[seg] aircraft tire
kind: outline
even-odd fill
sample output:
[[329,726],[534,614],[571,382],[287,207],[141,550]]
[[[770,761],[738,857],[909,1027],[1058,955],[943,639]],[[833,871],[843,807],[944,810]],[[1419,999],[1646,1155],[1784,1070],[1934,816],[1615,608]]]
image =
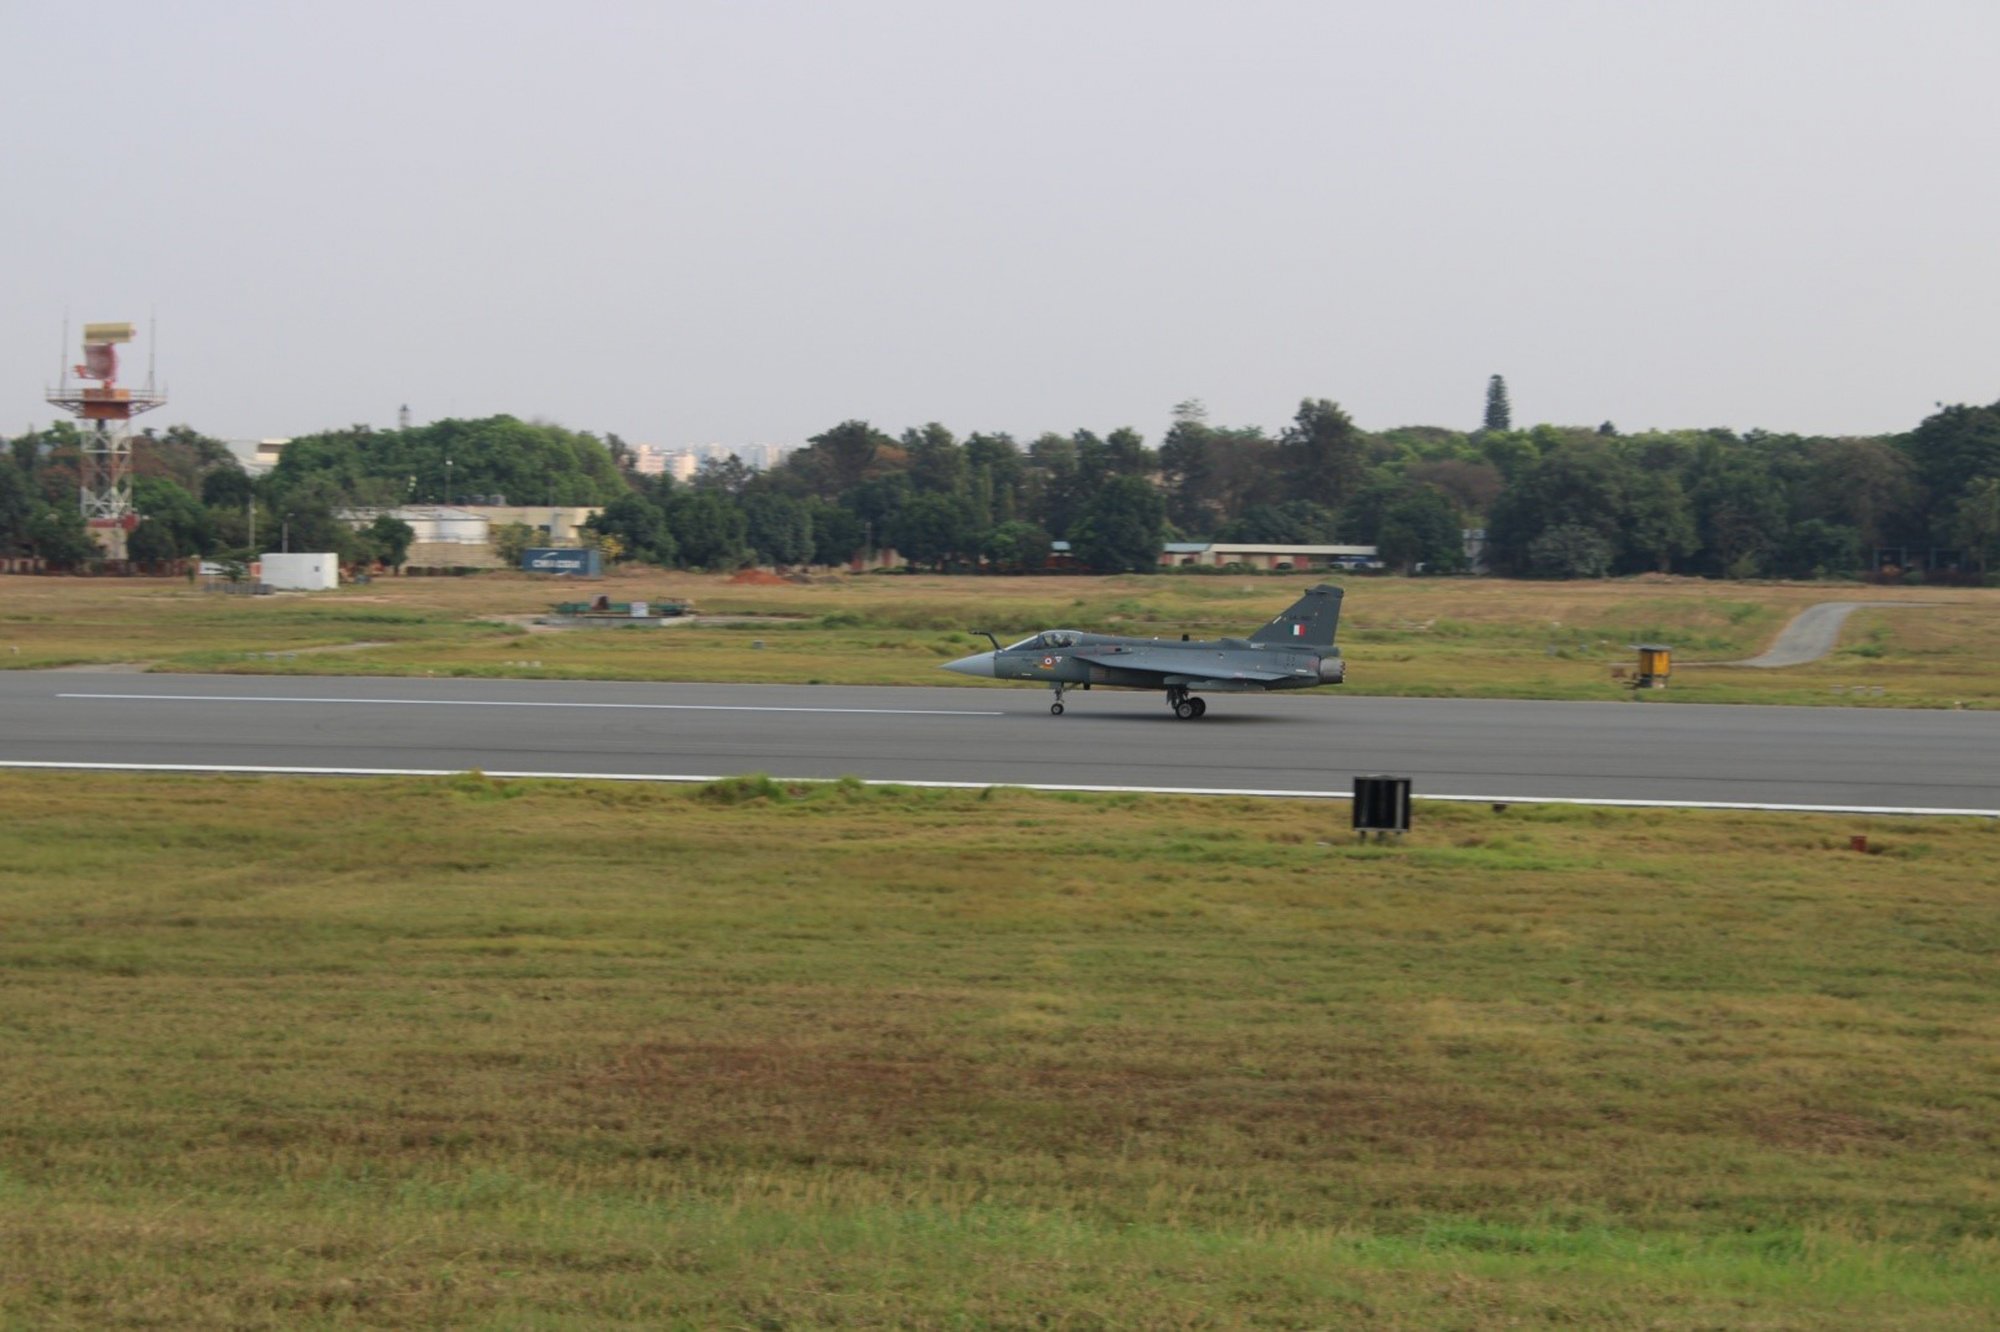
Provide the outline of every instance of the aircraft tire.
[[1205,715],[1206,709],[1205,700],[1196,697],[1189,700],[1193,710],[1192,716],[1197,720]]
[[1177,718],[1187,720],[1194,718],[1197,714],[1194,700],[1182,699],[1174,704],[1173,710]]
[[1060,702],[1051,703],[1050,710],[1051,715],[1060,716],[1064,714],[1065,709],[1065,705]]

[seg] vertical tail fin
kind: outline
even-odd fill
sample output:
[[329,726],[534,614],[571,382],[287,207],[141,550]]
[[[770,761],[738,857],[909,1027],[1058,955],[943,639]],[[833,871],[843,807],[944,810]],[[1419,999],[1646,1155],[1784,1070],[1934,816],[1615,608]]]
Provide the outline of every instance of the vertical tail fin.
[[1344,590],[1336,586],[1322,584],[1312,588],[1295,604],[1250,635],[1250,642],[1261,644],[1327,648],[1334,644]]

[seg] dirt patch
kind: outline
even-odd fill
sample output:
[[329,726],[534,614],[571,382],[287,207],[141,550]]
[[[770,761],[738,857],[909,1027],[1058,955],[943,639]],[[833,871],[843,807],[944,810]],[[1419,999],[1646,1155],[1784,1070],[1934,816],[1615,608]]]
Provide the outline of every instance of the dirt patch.
[[777,585],[787,585],[792,581],[785,577],[769,571],[758,569],[744,569],[730,576],[727,580],[730,584],[766,586]]

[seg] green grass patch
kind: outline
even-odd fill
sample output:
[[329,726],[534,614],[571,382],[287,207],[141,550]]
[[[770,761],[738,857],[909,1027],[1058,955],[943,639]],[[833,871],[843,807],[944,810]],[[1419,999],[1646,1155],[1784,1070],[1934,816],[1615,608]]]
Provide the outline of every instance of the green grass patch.
[[742,777],[692,788],[506,781],[471,773],[431,780],[327,781],[0,774],[0,1235],[0,1326],[829,1326],[1982,1328],[2000,1312],[1994,992],[2000,937],[1993,822],[1421,805],[1407,846],[1353,844],[1339,804],[946,791]]

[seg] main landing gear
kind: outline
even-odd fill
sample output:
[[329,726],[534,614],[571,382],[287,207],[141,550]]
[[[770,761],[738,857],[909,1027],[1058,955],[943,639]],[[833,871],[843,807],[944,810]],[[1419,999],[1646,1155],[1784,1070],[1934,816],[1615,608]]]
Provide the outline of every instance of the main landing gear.
[[1185,688],[1176,686],[1167,690],[1167,702],[1177,718],[1184,720],[1198,719],[1206,713],[1206,702],[1198,697],[1191,696]]

